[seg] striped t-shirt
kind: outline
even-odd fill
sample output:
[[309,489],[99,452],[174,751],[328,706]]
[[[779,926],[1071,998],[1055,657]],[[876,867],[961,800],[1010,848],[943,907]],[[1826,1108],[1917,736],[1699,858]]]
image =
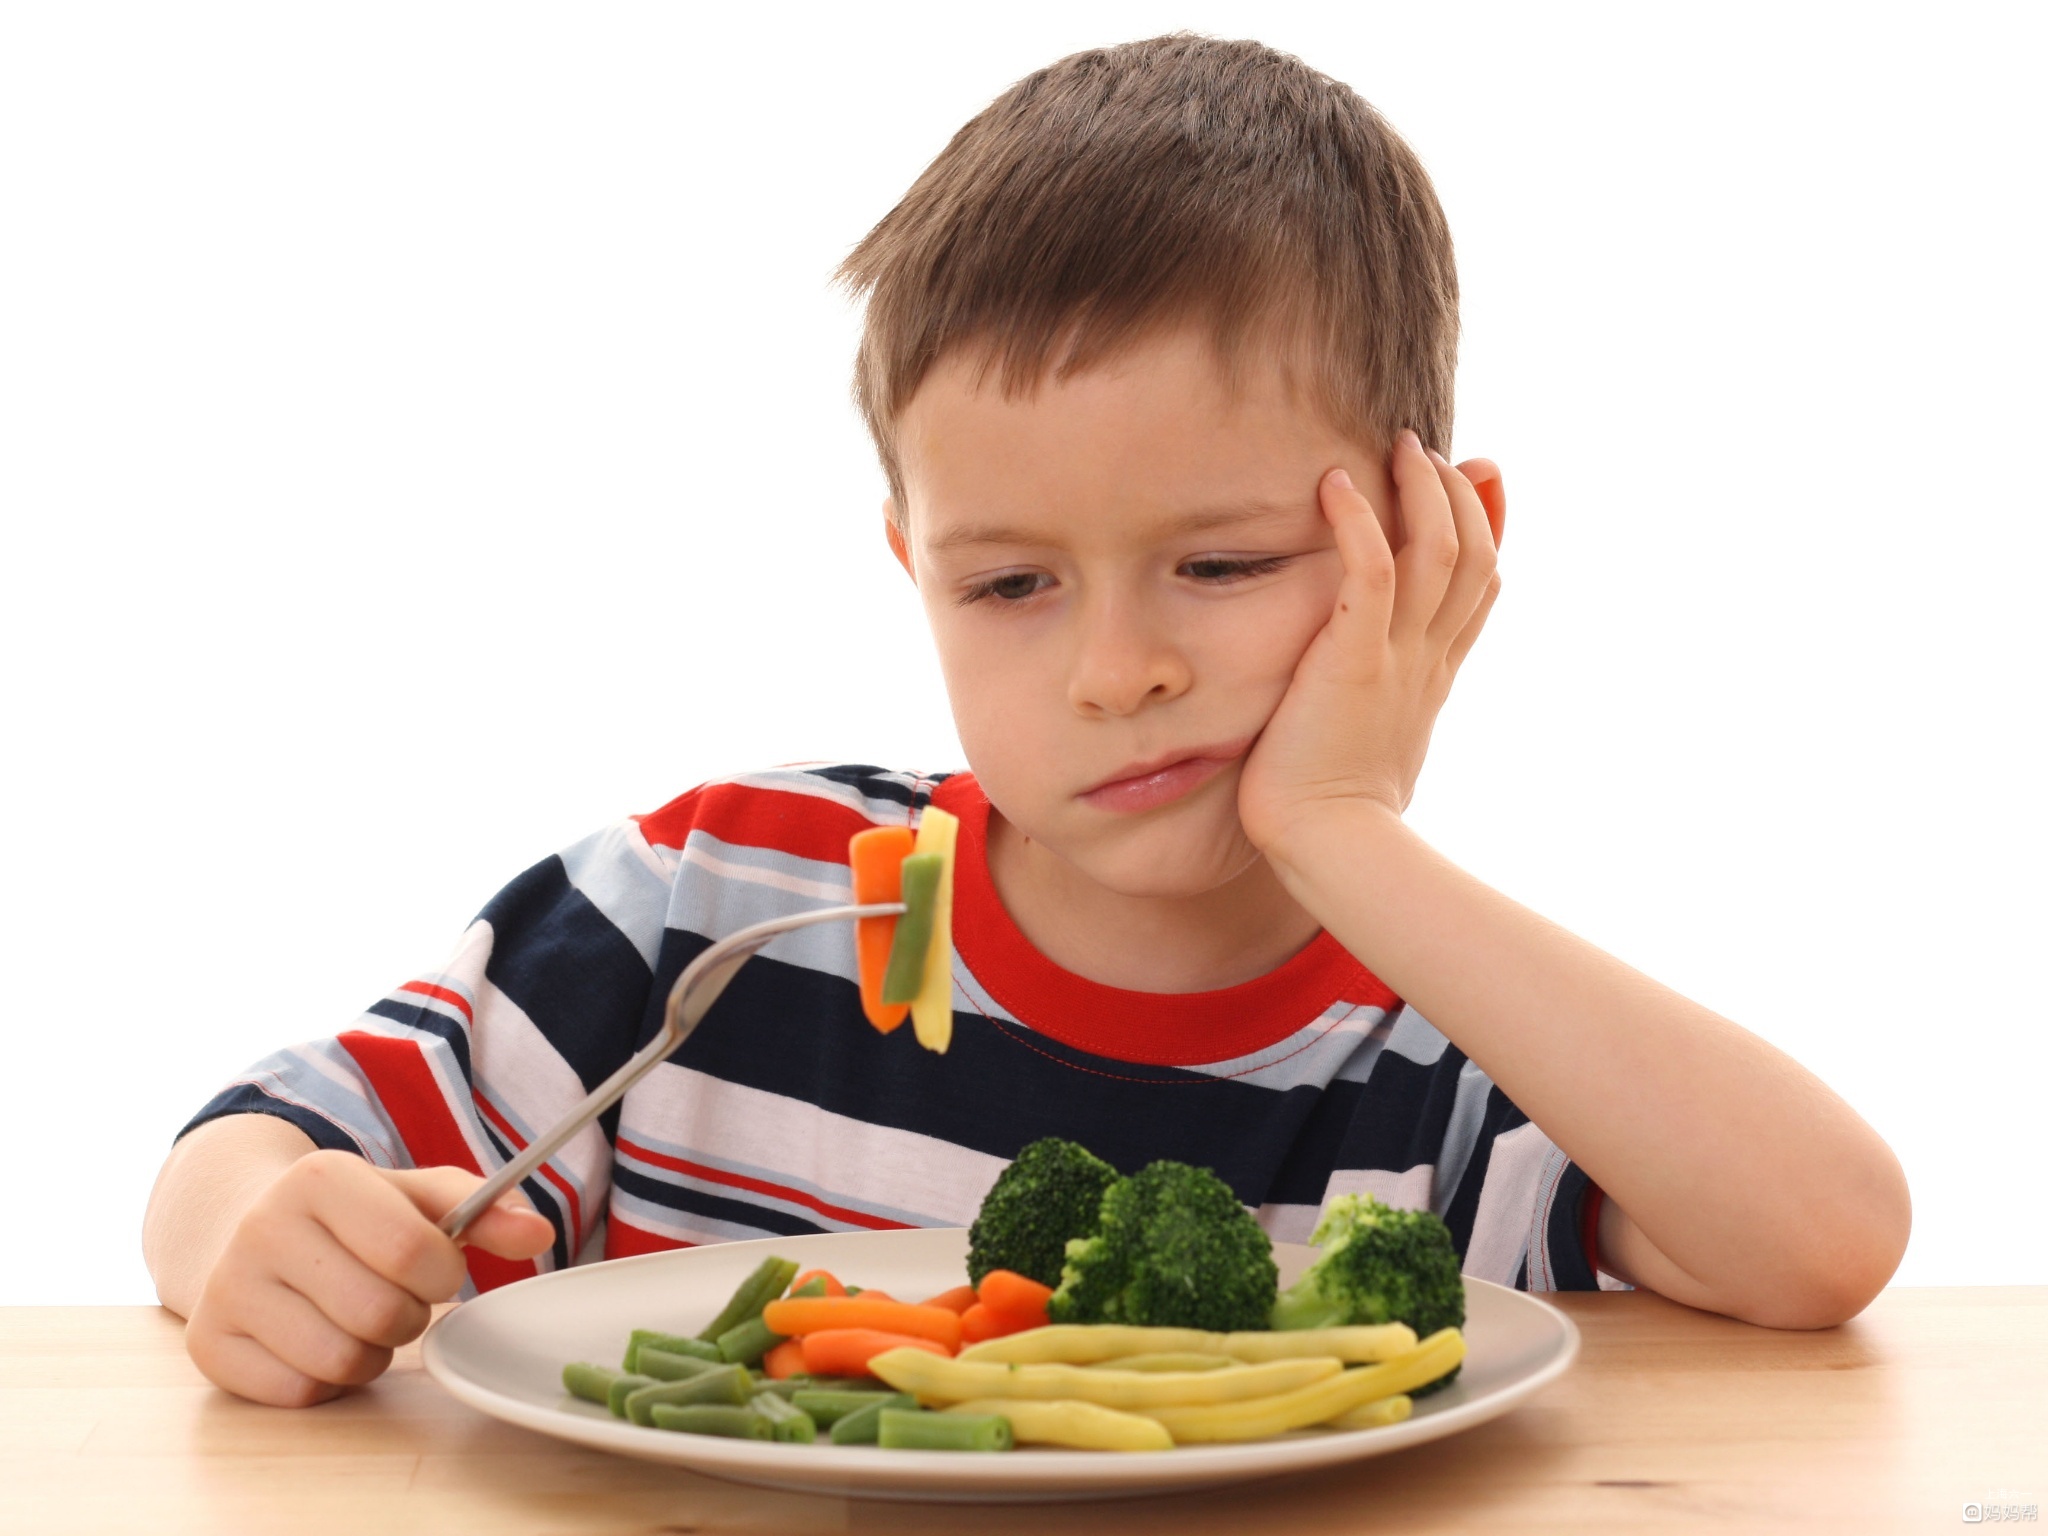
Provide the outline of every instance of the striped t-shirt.
[[225,1087],[188,1125],[247,1111],[286,1118],[320,1146],[357,1152],[381,1167],[497,1168],[655,1035],[672,981],[710,942],[772,916],[850,902],[849,838],[866,827],[912,825],[927,802],[960,818],[954,917],[954,1036],[947,1054],[925,1052],[906,1029],[878,1034],[861,1013],[853,924],[821,924],[777,937],[742,968],[687,1042],[523,1185],[558,1234],[551,1253],[519,1264],[467,1249],[475,1289],[577,1262],[722,1241],[825,1231],[968,1225],[995,1177],[1027,1142],[1053,1135],[1083,1144],[1125,1172],[1165,1157],[1215,1169],[1277,1240],[1305,1241],[1329,1196],[1359,1190],[1445,1219],[1469,1274],[1526,1290],[1593,1289],[1597,1187],[1459,1050],[1325,933],[1273,972],[1225,990],[1159,995],[1100,985],[1063,970],[1037,952],[1004,911],[986,867],[987,800],[970,773],[922,775],[859,765],[798,765],[706,783],[651,814],[619,821],[525,871],[481,910],[444,970],[405,981],[342,1033],[277,1051]]

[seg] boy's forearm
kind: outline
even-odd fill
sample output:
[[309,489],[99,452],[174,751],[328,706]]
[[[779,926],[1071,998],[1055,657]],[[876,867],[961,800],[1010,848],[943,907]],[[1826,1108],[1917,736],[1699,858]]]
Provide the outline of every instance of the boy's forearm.
[[189,1317],[216,1259],[251,1203],[291,1164],[316,1149],[313,1142],[292,1124],[274,1116],[242,1113],[206,1123],[179,1140],[160,1171],[146,1210],[143,1240],[144,1256],[163,1305],[182,1317]]
[[1595,1180],[1661,1254],[1699,1285],[1685,1300],[1774,1326],[1816,1326],[1853,1315],[1890,1279],[1902,1252],[1911,1215],[1903,1174],[1885,1142],[1824,1084],[1767,1042],[1643,975],[1486,886],[1444,859],[1384,808],[1346,805],[1267,854],[1292,894],[1352,953],[1443,1033]]

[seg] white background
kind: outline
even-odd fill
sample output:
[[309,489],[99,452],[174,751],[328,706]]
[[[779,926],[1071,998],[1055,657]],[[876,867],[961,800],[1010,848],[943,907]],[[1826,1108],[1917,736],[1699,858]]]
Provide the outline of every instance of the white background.
[[921,615],[880,538],[881,479],[845,391],[857,322],[827,274],[965,120],[1015,79],[1071,50],[1184,28],[1265,40],[1354,85],[1419,150],[1456,235],[1466,320],[1454,454],[1497,459],[1510,492],[1504,595],[1440,723],[1411,822],[1480,877],[1779,1045],[1840,1091],[1901,1153],[1916,1201],[1902,1283],[2048,1283],[2042,1221],[2043,506],[2041,37],[2019,7],[1129,4],[556,7],[407,4],[13,7],[0,12],[0,640],[4,640],[5,1047],[0,1149],[10,1191],[0,1303],[144,1302],[152,1295],[137,1249],[143,1200],[174,1131],[223,1080],[279,1044],[333,1031],[413,969],[434,964],[505,879],[585,832],[725,772],[811,757],[960,766]]

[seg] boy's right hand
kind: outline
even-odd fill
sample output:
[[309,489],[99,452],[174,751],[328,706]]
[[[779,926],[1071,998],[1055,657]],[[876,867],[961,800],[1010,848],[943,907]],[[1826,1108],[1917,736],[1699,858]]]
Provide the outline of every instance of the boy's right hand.
[[[395,1348],[421,1335],[429,1321],[431,1304],[453,1298],[467,1277],[461,1249],[435,1223],[482,1182],[479,1176],[450,1166],[400,1172],[381,1169],[350,1153],[322,1150],[298,1158],[250,1205],[215,1262],[188,1319],[187,1347],[195,1363],[216,1385],[245,1398],[280,1406],[309,1406],[384,1372]],[[508,1259],[531,1258],[554,1242],[554,1228],[515,1189],[471,1224],[463,1241]]]

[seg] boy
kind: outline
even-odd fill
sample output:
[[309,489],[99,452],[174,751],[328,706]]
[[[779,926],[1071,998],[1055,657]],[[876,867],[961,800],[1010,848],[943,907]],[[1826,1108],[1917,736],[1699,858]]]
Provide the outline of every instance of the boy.
[[[1505,492],[1490,461],[1448,462],[1457,284],[1443,214],[1409,148],[1350,90],[1260,45],[1177,36],[1074,55],[1020,82],[961,132],[841,269],[869,303],[855,386],[889,481],[884,533],[927,609],[971,773],[921,775],[851,764],[788,768],[708,784],[529,869],[486,906],[444,972],[405,983],[344,1034],[273,1055],[207,1104],[174,1148],[153,1194],[144,1243],[164,1303],[188,1317],[192,1356],[224,1388],[268,1403],[310,1404],[377,1375],[440,1299],[576,1260],[785,1232],[966,1223],[1006,1159],[1040,1135],[1068,1136],[1126,1169],[1163,1156],[1215,1167],[1277,1239],[1303,1240],[1328,1195],[1361,1189],[1444,1216],[1471,1275],[1534,1290],[1632,1283],[1769,1327],[1826,1327],[1858,1312],[1895,1271],[1911,1216],[1897,1159],[1847,1106],[1780,1052],[1485,888],[1429,850],[1402,822],[1436,714],[1494,602]],[[937,1057],[861,1022],[851,925],[792,933],[746,966],[688,1044],[454,1246],[432,1221],[648,1038],[674,976],[710,941],[772,913],[847,900],[846,841],[863,826],[913,823],[928,803],[960,816],[953,1048]]]

